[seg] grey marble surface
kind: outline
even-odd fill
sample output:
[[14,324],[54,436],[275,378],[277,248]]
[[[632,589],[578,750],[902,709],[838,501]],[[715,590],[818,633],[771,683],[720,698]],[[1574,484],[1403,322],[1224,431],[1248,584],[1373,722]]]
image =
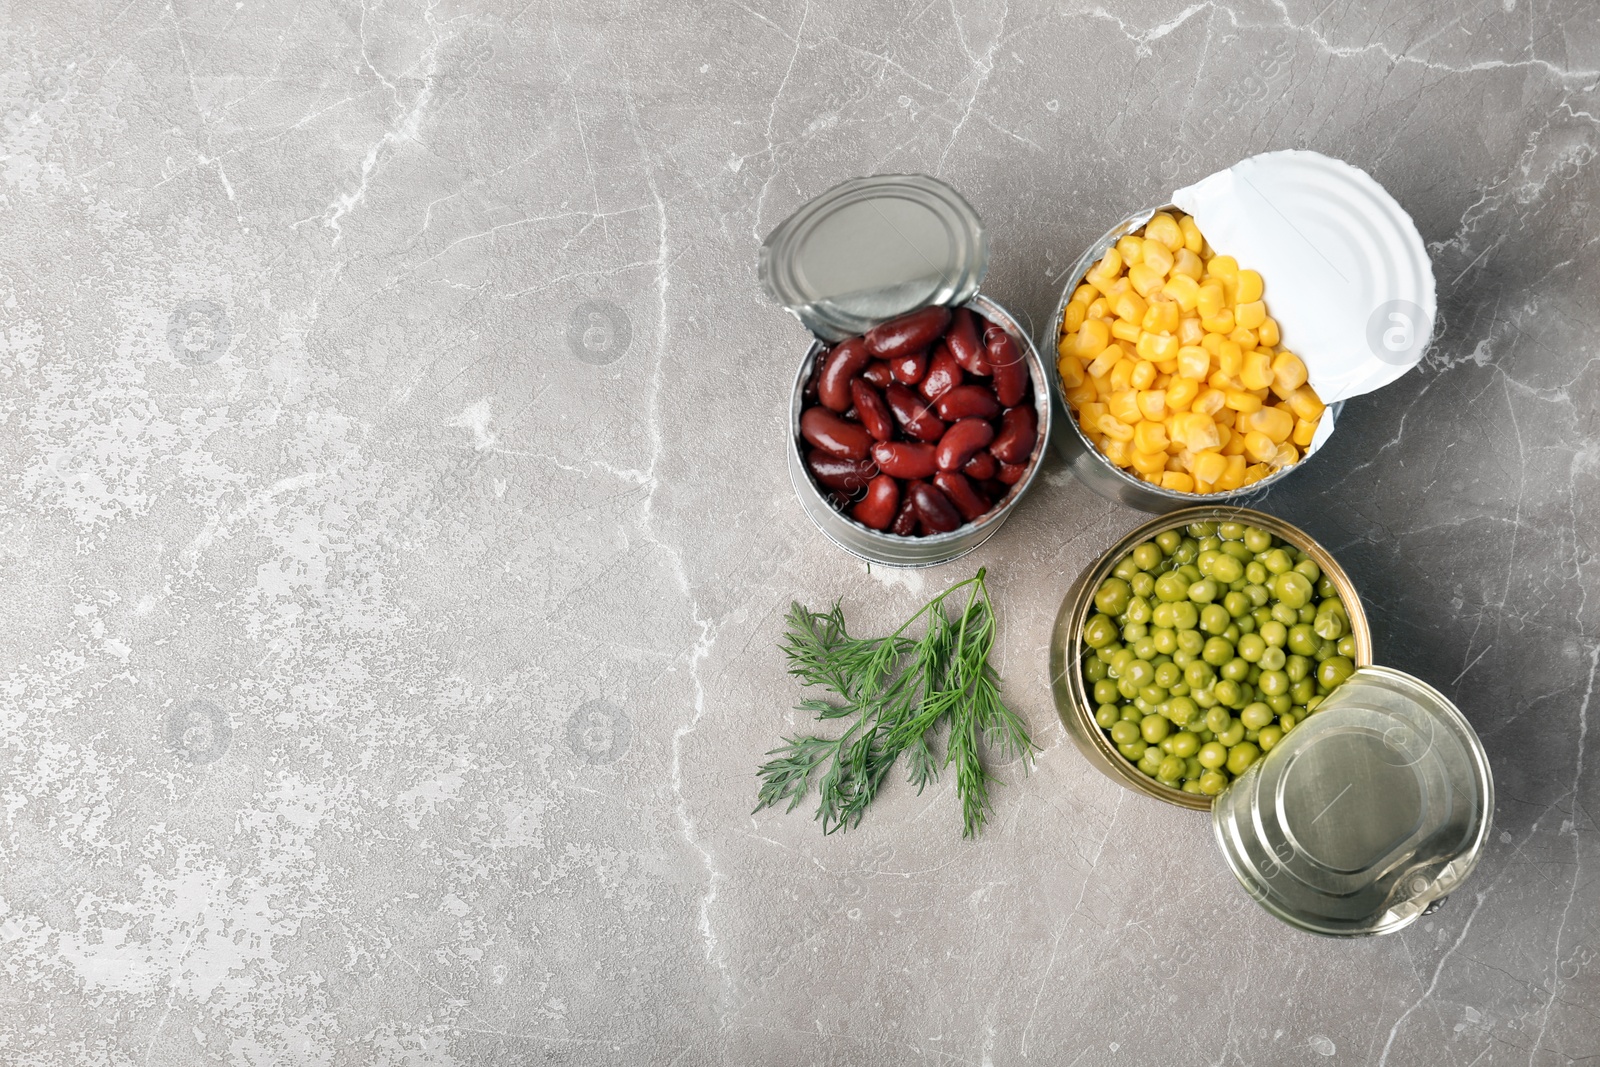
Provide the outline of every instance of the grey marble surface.
[[[1296,0],[1213,2],[595,5],[110,2],[7,4],[0,92],[0,394],[4,597],[0,606],[0,1064],[1357,1064],[1551,1067],[1600,1057],[1595,716],[1600,438],[1597,284],[1600,21],[1591,0],[1368,5]],[[1299,145],[1366,167],[1414,214],[1436,265],[1444,327],[1423,366],[1380,394],[1352,402],[1329,448],[1262,503],[1328,543],[1365,591],[1382,662],[1420,674],[1457,700],[1487,743],[1500,792],[1482,866],[1442,912],[1391,938],[1332,943],[1280,926],[1238,890],[1200,817],[1131,796],[1088,768],[1055,721],[1044,678],[1048,627],[1067,582],[1140,516],[1102,501],[1056,468],[997,537],[969,559],[924,573],[871,572],[827,543],[801,514],[785,473],[782,427],[803,331],[754,284],[759,240],[799,203],[844,177],[880,171],[929,171],[965,191],[993,235],[987,293],[1041,324],[1080,248],[1127,212],[1247,154]],[[788,602],[842,602],[863,630],[886,624],[983,564],[1004,625],[997,656],[1007,693],[1044,748],[1031,775],[1011,764],[986,836],[962,842],[954,790],[891,788],[858,832],[824,838],[805,812],[750,815],[760,754],[801,720],[775,643]]]

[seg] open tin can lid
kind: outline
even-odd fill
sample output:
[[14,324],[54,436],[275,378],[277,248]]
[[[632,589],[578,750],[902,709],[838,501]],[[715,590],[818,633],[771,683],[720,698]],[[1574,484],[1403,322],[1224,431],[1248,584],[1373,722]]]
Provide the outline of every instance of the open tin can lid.
[[1307,931],[1334,937],[1389,933],[1407,925],[1458,885],[1476,864],[1492,820],[1494,786],[1482,744],[1460,711],[1438,691],[1405,673],[1382,667],[1361,668],[1215,800],[1212,825],[1227,862],[1251,896],[1280,919]]
[[764,290],[818,336],[833,342],[862,333],[882,321],[929,304],[959,305],[974,297],[988,266],[988,241],[979,218],[969,203],[947,184],[926,175],[880,175],[844,181],[805,204],[768,235],[760,251],[759,275]]

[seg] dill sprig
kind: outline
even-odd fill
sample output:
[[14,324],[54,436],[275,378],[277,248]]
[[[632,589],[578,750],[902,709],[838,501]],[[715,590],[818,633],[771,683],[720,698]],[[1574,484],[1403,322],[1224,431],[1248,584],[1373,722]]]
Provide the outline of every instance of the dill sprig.
[[[998,780],[986,769],[979,749],[992,748],[1008,758],[1033,752],[1034,746],[1022,721],[1001,701],[997,674],[987,661],[997,630],[982,568],[975,577],[959,583],[932,599],[887,638],[851,638],[838,602],[825,614],[792,603],[781,648],[790,662],[789,672],[807,686],[822,686],[832,697],[804,699],[797,707],[820,720],[850,719],[842,734],[832,738],[810,735],[789,737],[757,771],[760,782],[756,811],[785,802],[790,812],[806,798],[816,777],[820,803],[816,813],[825,833],[856,826],[900,755],[906,755],[909,782],[920,792],[945,767],[955,764],[957,791],[962,803],[964,836],[976,836],[991,807],[989,787]],[[966,589],[965,604],[952,619],[944,603]],[[943,759],[936,755],[937,733],[947,727]],[[908,634],[920,619],[926,626],[920,638]]]

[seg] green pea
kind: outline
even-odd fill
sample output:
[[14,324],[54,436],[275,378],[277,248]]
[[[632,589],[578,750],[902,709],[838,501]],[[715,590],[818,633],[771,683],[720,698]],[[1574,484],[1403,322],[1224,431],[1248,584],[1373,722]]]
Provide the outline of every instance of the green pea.
[[1204,771],[1203,765],[1201,764],[1196,755],[1191,755],[1185,758],[1185,776],[1187,779],[1198,780]]
[[1190,601],[1200,604],[1210,605],[1220,593],[1219,585],[1213,578],[1204,578],[1188,586],[1187,597]]
[[1130,558],[1124,557],[1112,568],[1112,575],[1125,581],[1130,580],[1139,571]]
[[1266,645],[1281,648],[1287,642],[1288,629],[1284,624],[1274,619],[1270,619],[1260,625],[1258,631]]
[[1189,663],[1184,669],[1185,673],[1185,681],[1194,689],[1208,688],[1215,682],[1215,674],[1211,665],[1202,660]]
[[1154,666],[1144,659],[1135,659],[1129,663],[1124,673],[1124,679],[1132,681],[1139,689],[1154,682]]
[[1151,626],[1158,629],[1170,629],[1175,628],[1173,617],[1173,604],[1158,600],[1152,610]]
[[1130,644],[1148,633],[1148,628],[1147,624],[1130,622],[1123,626],[1121,635],[1124,641]]
[[1187,730],[1182,730],[1171,735],[1171,753],[1185,759],[1196,756],[1201,746],[1198,737],[1192,732]]
[[1109,703],[1102,703],[1097,707],[1094,717],[1097,725],[1108,730],[1120,720],[1120,710],[1116,705]]
[[1274,718],[1274,714],[1269,706],[1261,702],[1253,702],[1245,707],[1240,714],[1240,720],[1250,730],[1260,730],[1270,724]]
[[1174,573],[1180,574],[1191,584],[1200,580],[1204,577],[1200,572],[1198,567],[1193,564],[1184,564],[1177,569]]
[[1175,696],[1169,699],[1167,716],[1175,725],[1184,726],[1191,722],[1198,714],[1198,708],[1194,701],[1187,696]]
[[1151,631],[1150,637],[1159,654],[1169,656],[1178,650],[1177,635],[1175,631],[1169,628],[1158,628]]
[[1287,646],[1290,652],[1304,656],[1313,656],[1322,642],[1312,626],[1296,622],[1290,626],[1287,632]]
[[1222,606],[1214,604],[1206,604],[1200,613],[1200,629],[1210,634],[1221,635],[1231,624],[1231,618]]
[[1187,524],[1186,531],[1190,537],[1198,539],[1215,536],[1216,532],[1216,522],[1201,521]]
[[1259,665],[1263,670],[1276,671],[1284,669],[1287,658],[1282,648],[1269,646],[1264,651],[1259,661]]
[[1163,758],[1158,749],[1152,746],[1147,746],[1145,752],[1137,764],[1138,769],[1148,777],[1154,778]]
[[[1248,614],[1253,605],[1247,595],[1239,591],[1229,591],[1224,597],[1222,602],[1224,607],[1235,620],[1241,620],[1249,618]],[[1251,620],[1253,627],[1255,621]]]
[[1279,601],[1271,606],[1271,618],[1287,626],[1291,627],[1300,622],[1298,612]]
[[1133,723],[1136,728],[1142,719],[1144,713],[1137,708],[1134,704],[1123,704],[1120,709],[1120,715],[1121,719]]
[[1244,690],[1239,682],[1224,679],[1217,682],[1213,689],[1219,704],[1232,708],[1242,707],[1245,702]]
[[1278,575],[1272,584],[1273,591],[1281,603],[1298,611],[1310,603],[1314,590],[1311,582],[1303,575],[1294,570]]
[[1294,571],[1307,579],[1313,585],[1318,582],[1322,575],[1319,567],[1315,561],[1306,557],[1295,564]]
[[1253,560],[1246,563],[1245,574],[1246,581],[1253,586],[1264,586],[1269,576],[1265,566],[1257,560]]
[[1107,678],[1110,666],[1097,656],[1091,656],[1086,659],[1084,665],[1084,673],[1087,680],[1092,683]]
[[1123,617],[1128,623],[1139,623],[1149,625],[1153,613],[1149,601],[1140,596],[1132,596]]
[[1119,695],[1116,682],[1108,678],[1096,682],[1094,686],[1094,698],[1096,703],[1103,705],[1117,703]]
[[1223,544],[1220,551],[1225,555],[1240,563],[1239,573],[1242,578],[1244,564],[1253,560],[1253,554],[1242,543],[1229,541]]
[[1248,527],[1244,530],[1242,538],[1244,545],[1254,553],[1260,553],[1269,550],[1272,546],[1273,536],[1265,531],[1255,527]]
[[1112,644],[1098,650],[1097,649],[1095,658],[1106,664],[1113,662],[1117,653],[1124,650],[1119,640]]
[[1177,782],[1182,777],[1186,765],[1184,760],[1170,754],[1162,760],[1157,771],[1156,777],[1163,782],[1171,784]]
[[1182,679],[1183,673],[1181,668],[1171,661],[1156,664],[1154,678],[1154,685],[1167,689]]
[[1292,571],[1293,561],[1286,550],[1280,547],[1272,549],[1260,555],[1260,560],[1270,574],[1279,575]]
[[1247,741],[1242,741],[1230,748],[1227,761],[1227,768],[1234,775],[1242,774],[1259,758],[1261,751],[1255,744]]
[[1230,620],[1229,624],[1220,635],[1222,637],[1231,643],[1236,645],[1238,641],[1242,636],[1243,632],[1236,623]]
[[1153,595],[1155,580],[1151,574],[1141,571],[1130,580],[1130,587],[1135,596],[1148,598]]
[[1339,655],[1353,660],[1356,654],[1356,644],[1354,636],[1348,634],[1337,641],[1337,651]]
[[1237,649],[1239,656],[1249,663],[1254,663],[1260,660],[1262,653],[1267,649],[1267,644],[1263,637],[1257,634],[1248,634],[1241,637]]
[[1166,718],[1156,714],[1151,714],[1144,717],[1140,725],[1140,730],[1145,741],[1151,744],[1158,743],[1168,735],[1171,724]]
[[1230,749],[1242,743],[1246,730],[1242,722],[1235,719],[1226,731],[1217,735],[1217,741]]
[[1165,688],[1152,684],[1141,689],[1139,698],[1152,708],[1164,705],[1168,698],[1168,694]]
[[1235,521],[1223,521],[1218,524],[1217,531],[1217,537],[1227,541],[1239,541],[1243,539],[1245,531],[1245,524]]
[[1210,709],[1205,718],[1205,727],[1215,734],[1220,734],[1229,728],[1233,721],[1228,709],[1219,705]]
[[1155,542],[1164,554],[1171,555],[1182,544],[1182,535],[1175,529],[1163,531],[1155,536]]
[[1205,643],[1201,655],[1203,661],[1215,667],[1219,667],[1231,660],[1234,654],[1234,646],[1221,637],[1211,637]]
[[1110,577],[1102,582],[1094,598],[1097,609],[1107,615],[1114,616],[1121,615],[1127,608],[1131,595],[1131,589],[1128,582],[1118,577]]
[[1141,726],[1126,720],[1119,720],[1110,729],[1110,734],[1113,742],[1120,746],[1130,744],[1141,737]]
[[1300,608],[1296,613],[1298,621],[1302,623],[1313,623],[1316,617],[1316,612],[1314,607],[1310,603]]
[[1262,752],[1270,751],[1280,742],[1283,736],[1283,731],[1279,726],[1269,725],[1261,730],[1258,737],[1257,743]]
[[1308,676],[1311,670],[1313,661],[1304,656],[1296,654],[1287,657],[1285,669],[1290,678],[1291,682],[1298,682]]
[[1179,546],[1173,553],[1171,558],[1176,564],[1181,565],[1193,562],[1197,558],[1199,549],[1197,540],[1186,538],[1181,541]]
[[1320,663],[1317,672],[1317,681],[1323,686],[1332,689],[1343,683],[1355,670],[1353,662],[1349,658],[1342,655],[1337,655]]
[[1287,674],[1279,670],[1263,671],[1258,683],[1261,692],[1269,696],[1289,693],[1290,683]]
[[1139,659],[1148,661],[1153,660],[1158,653],[1154,638],[1147,634],[1136,639],[1132,644],[1135,654]]
[[1192,690],[1191,698],[1201,709],[1209,709],[1217,705],[1217,701],[1211,688],[1206,688]]
[[1203,576],[1211,577],[1214,563],[1220,553],[1213,547],[1207,547],[1203,544],[1202,549],[1196,561],[1196,565]]
[[[1180,628],[1177,632],[1177,638],[1179,650],[1193,657],[1198,657],[1203,647],[1205,637],[1194,626],[1186,628]],[[1195,620],[1198,622],[1198,615]]]
[[[1173,627],[1179,631],[1194,630],[1198,624],[1199,618],[1199,608],[1193,603],[1186,599],[1181,602],[1172,604]],[[1187,587],[1185,587],[1185,597],[1187,597]]]
[[1225,765],[1227,758],[1227,747],[1216,741],[1212,741],[1203,745],[1198,751],[1197,756],[1202,766],[1208,769],[1214,770]]
[[1241,657],[1236,657],[1219,667],[1219,673],[1224,680],[1239,682],[1247,681],[1252,670],[1251,665]]
[[1318,664],[1339,654],[1338,649],[1338,642],[1324,642],[1319,640],[1318,648],[1312,657]]
[[1289,691],[1289,695],[1295,703],[1303,704],[1316,694],[1316,679],[1309,676],[1304,676],[1293,682]]
[[1095,614],[1088,619],[1083,628],[1083,641],[1092,648],[1099,649],[1113,642],[1117,635],[1115,623],[1106,614]]
[[1155,580],[1155,595],[1161,600],[1167,602],[1176,602],[1186,600],[1188,593],[1188,583],[1178,572],[1168,572]]
[[1320,694],[1305,703],[1305,714],[1309,715],[1317,711],[1326,698]]
[[1290,731],[1301,721],[1302,716],[1291,712],[1289,713],[1280,713],[1278,725],[1286,735]]
[[1186,779],[1182,784],[1181,788],[1186,793],[1194,795],[1203,795],[1199,780],[1197,779]]
[[1226,775],[1217,770],[1208,770],[1200,778],[1198,784],[1199,791],[1204,795],[1215,796],[1227,788],[1228,782]]
[[1164,553],[1154,542],[1144,542],[1135,547],[1131,553],[1133,561],[1138,568],[1144,571],[1150,571],[1155,569],[1164,561]]

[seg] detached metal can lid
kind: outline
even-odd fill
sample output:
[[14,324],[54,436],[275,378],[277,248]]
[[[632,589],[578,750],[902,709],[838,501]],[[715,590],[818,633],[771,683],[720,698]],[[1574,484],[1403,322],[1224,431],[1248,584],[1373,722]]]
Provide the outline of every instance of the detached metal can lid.
[[1213,829],[1227,862],[1252,898],[1283,921],[1313,933],[1346,937],[1388,933],[1404,928],[1463,881],[1476,864],[1492,823],[1494,784],[1482,744],[1461,712],[1436,689],[1400,671],[1366,666],[1358,670],[1217,799],[1212,810]]
[[879,322],[929,304],[959,305],[974,297],[988,266],[988,239],[973,207],[950,186],[930,176],[917,174],[862,177],[840,183],[807,203],[770,233],[760,250],[759,275],[764,291],[817,335],[832,342],[860,334]]

